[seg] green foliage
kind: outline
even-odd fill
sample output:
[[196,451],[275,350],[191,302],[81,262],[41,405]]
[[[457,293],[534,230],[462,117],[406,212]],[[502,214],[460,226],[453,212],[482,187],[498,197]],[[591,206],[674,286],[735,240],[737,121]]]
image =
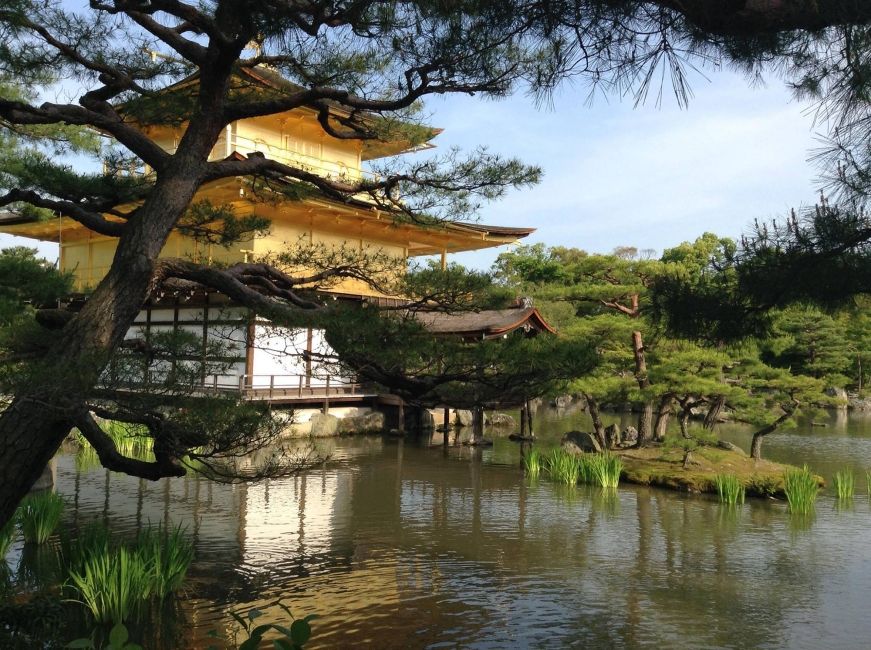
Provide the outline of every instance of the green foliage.
[[583,457],[589,469],[584,473],[589,482],[596,484],[604,488],[617,488],[623,468],[622,460],[615,455],[607,453],[593,454],[589,458]]
[[523,465],[526,476],[533,480],[538,478],[544,464],[543,457],[540,451],[536,448],[532,448],[523,455]]
[[730,505],[742,504],[745,500],[745,488],[740,479],[736,475],[717,474],[714,479],[718,495],[720,502]]
[[778,494],[781,490],[782,486],[781,481],[769,476],[759,475],[752,475],[748,481],[746,487],[746,491],[752,494],[763,497],[772,497]]
[[53,492],[44,491],[24,498],[19,508],[17,516],[20,523],[23,537],[26,543],[45,544],[59,524],[65,504],[63,498]]
[[2,564],[5,560],[5,557],[14,540],[17,530],[17,518],[13,517],[4,525],[0,529],[0,571],[2,571]]
[[816,478],[805,465],[801,468],[789,468],[784,473],[784,491],[786,495],[790,513],[809,515],[814,509],[814,504],[819,491],[819,486]]
[[218,245],[226,249],[240,242],[268,233],[272,222],[268,219],[254,215],[237,216],[233,205],[214,205],[211,201],[203,200],[192,204],[178,222],[178,232],[199,242]]
[[581,477],[581,473],[584,468],[579,457],[566,451],[561,448],[552,449],[545,459],[545,465],[547,473],[552,480],[572,486],[576,486]]
[[[54,266],[45,260],[37,257],[37,250],[23,247],[12,247],[0,250],[0,326],[7,326],[13,323],[20,324],[24,318],[33,319],[33,305],[42,305],[54,303],[61,297],[67,295],[71,289],[71,279],[69,275],[58,272]],[[0,333],[0,348],[3,348],[3,337]]]
[[156,531],[146,530],[132,543],[113,544],[105,528],[94,526],[84,532],[75,542],[69,543],[64,551],[69,573],[68,585],[76,600],[82,603],[97,623],[117,623],[127,621],[141,621],[154,601],[161,602],[180,588],[193,557],[193,546],[178,527],[171,532],[160,528]]
[[834,473],[833,479],[833,483],[838,499],[845,500],[853,498],[855,487],[855,476],[852,470],[848,468]]
[[247,634],[248,638],[243,641],[238,647],[239,650],[257,650],[261,645],[266,634],[277,633],[277,637],[273,635],[273,646],[278,650],[301,650],[310,639],[312,634],[311,621],[316,619],[317,615],[311,614],[299,619],[295,618],[288,607],[279,600],[273,603],[285,611],[292,620],[290,627],[274,623],[256,624],[256,620],[264,615],[259,608],[254,608],[245,613],[229,612]]
[[72,649],[97,650],[142,650],[142,646],[129,641],[129,632],[126,626],[122,623],[117,623],[110,629],[108,640],[108,644],[103,646],[97,645],[96,638],[96,632],[89,638],[80,638],[69,643],[64,647]]

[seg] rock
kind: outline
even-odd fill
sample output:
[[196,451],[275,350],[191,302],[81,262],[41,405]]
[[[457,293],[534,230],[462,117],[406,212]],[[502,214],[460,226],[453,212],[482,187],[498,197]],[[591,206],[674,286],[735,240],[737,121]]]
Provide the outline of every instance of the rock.
[[602,451],[601,447],[593,434],[579,431],[570,431],[565,434],[561,440],[561,447],[566,451],[573,454],[590,453],[599,453]]
[[467,427],[472,425],[473,417],[472,412],[468,410],[455,409],[454,420],[456,425],[463,427]]
[[848,408],[849,398],[845,389],[836,387],[830,387],[825,390],[826,395],[835,399],[835,407],[839,409],[844,409]]
[[621,432],[621,443],[624,445],[633,445],[637,444],[638,440],[638,432],[636,428],[632,426],[628,426]]
[[577,394],[573,395],[573,402],[579,410],[587,410],[587,401],[585,396],[581,393],[582,394]]
[[335,416],[321,413],[315,413],[310,419],[311,429],[309,434],[313,437],[328,437],[337,435],[339,419]]
[[510,415],[503,413],[494,413],[490,414],[487,414],[485,418],[485,424],[496,427],[504,428],[515,427],[515,419]]
[[566,409],[572,402],[574,398],[570,395],[566,394],[555,397],[552,401],[553,406],[559,409]]
[[730,442],[722,440],[718,440],[716,444],[718,448],[724,449],[738,453],[744,456],[748,455],[745,451],[736,445]]
[[522,435],[518,433],[513,433],[508,436],[509,440],[517,442],[531,442],[535,441],[535,437],[527,435]]
[[619,446],[621,442],[621,438],[619,429],[616,424],[610,424],[604,431],[606,440],[608,444],[609,448],[615,448]]
[[856,410],[865,411],[871,411],[871,397],[859,397],[858,395],[854,395],[849,397],[849,408]]
[[494,445],[493,441],[488,439],[480,438],[476,440],[468,440],[463,442],[463,446],[482,447],[489,447]]
[[338,435],[348,435],[378,433],[384,430],[385,422],[385,417],[383,413],[377,412],[374,412],[363,415],[343,418],[338,422],[337,431]]

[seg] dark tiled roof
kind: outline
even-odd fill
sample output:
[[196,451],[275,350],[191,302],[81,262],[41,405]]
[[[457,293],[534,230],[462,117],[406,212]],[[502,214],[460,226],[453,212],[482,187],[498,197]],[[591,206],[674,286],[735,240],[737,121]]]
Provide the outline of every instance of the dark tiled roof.
[[554,329],[546,322],[535,307],[495,310],[484,310],[477,312],[451,313],[433,312],[418,312],[415,317],[431,332],[439,334],[450,334],[473,338],[493,338],[521,329],[555,333]]

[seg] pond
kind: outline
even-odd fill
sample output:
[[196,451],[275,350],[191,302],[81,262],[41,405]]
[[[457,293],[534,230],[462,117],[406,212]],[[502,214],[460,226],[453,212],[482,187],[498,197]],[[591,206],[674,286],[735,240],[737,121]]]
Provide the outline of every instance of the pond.
[[[91,520],[105,521],[119,534],[132,533],[150,522],[186,525],[197,552],[181,602],[182,623],[143,639],[146,647],[206,648],[239,629],[229,612],[261,608],[267,621],[288,622],[288,616],[274,603],[281,598],[296,615],[318,614],[310,647],[504,648],[508,647],[731,648],[867,647],[871,626],[866,606],[871,600],[871,514],[864,473],[871,468],[871,418],[832,413],[825,427],[807,425],[766,438],[763,454],[774,460],[806,464],[826,477],[848,465],[858,473],[857,495],[850,507],[839,506],[829,493],[821,495],[813,518],[790,516],[782,502],[751,500],[735,512],[707,497],[625,485],[611,493],[587,487],[567,488],[542,480],[530,484],[519,468],[519,446],[498,434],[493,448],[443,447],[439,432],[425,439],[369,437],[320,441],[329,462],[300,476],[248,485],[220,485],[195,477],[148,482],[80,465],[70,453],[55,458],[56,490],[69,501],[63,525],[71,531]],[[536,416],[541,446],[556,444],[562,431],[590,426],[582,413],[545,411]],[[747,448],[751,432],[739,426],[723,426],[722,436]],[[12,548],[6,562],[20,574],[21,543]]]

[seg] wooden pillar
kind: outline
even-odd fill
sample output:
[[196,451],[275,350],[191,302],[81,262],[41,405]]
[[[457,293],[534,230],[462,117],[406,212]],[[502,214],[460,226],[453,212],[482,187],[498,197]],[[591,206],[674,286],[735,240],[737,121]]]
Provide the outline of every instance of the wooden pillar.
[[308,328],[307,331],[305,365],[305,385],[307,388],[311,388],[312,370],[312,362],[311,358],[313,343],[313,332],[312,328]]
[[249,388],[253,388],[254,360],[254,347],[256,343],[256,315],[253,311],[249,311],[246,329],[246,359],[244,385]]
[[520,437],[526,437],[527,431],[527,403],[524,399],[520,412]]
[[204,300],[203,313],[202,338],[202,356],[201,379],[202,384],[205,386],[206,380],[208,361],[207,355],[208,347],[209,310],[209,299],[210,293],[206,291]]
[[483,439],[484,431],[484,411],[483,407],[477,406],[473,410],[472,435],[470,443],[474,444],[478,443]]
[[443,445],[447,446],[449,442],[449,434],[451,429],[450,422],[450,411],[449,407],[445,407],[443,411],[443,430],[444,434],[443,441]]
[[404,433],[405,429],[404,419],[405,420],[404,402],[400,400],[397,411],[398,415],[398,420],[397,429],[400,433]]
[[447,269],[447,251],[448,250],[444,249],[441,252],[441,257],[440,262],[441,270],[444,271]]
[[528,399],[525,402],[525,408],[527,420],[527,429],[529,437],[534,437],[535,435],[533,427],[533,417],[531,408]]
[[329,415],[329,406],[330,384],[330,376],[327,376],[326,381],[326,387],[323,411],[325,415]]

